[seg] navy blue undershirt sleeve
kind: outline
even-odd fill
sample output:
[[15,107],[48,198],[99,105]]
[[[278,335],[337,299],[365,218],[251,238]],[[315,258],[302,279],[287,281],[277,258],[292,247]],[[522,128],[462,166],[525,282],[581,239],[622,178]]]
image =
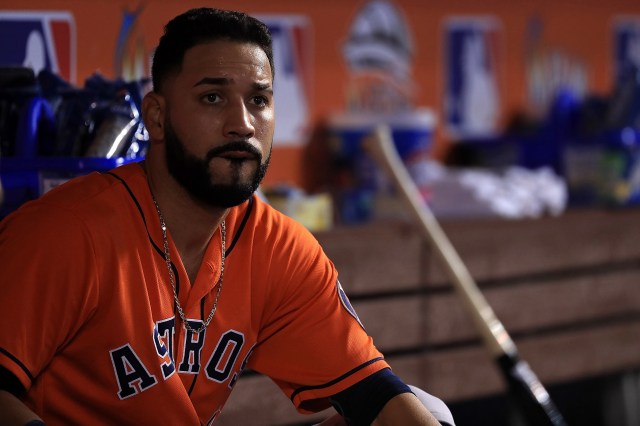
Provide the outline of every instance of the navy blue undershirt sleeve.
[[[14,374],[4,367],[0,366],[0,389],[8,392],[12,394],[17,397],[19,397],[25,393],[25,388],[19,380]],[[42,420],[32,420],[24,424],[24,426],[46,426]]]
[[8,392],[12,394],[17,397],[20,397],[25,392],[25,388],[19,380],[14,374],[4,367],[0,366],[0,389]]
[[411,392],[410,388],[397,377],[391,370],[387,368],[375,373],[343,391],[329,398],[330,402],[333,406],[343,417],[348,425],[353,426],[368,426],[373,422],[384,406],[388,401],[397,395],[404,393]]

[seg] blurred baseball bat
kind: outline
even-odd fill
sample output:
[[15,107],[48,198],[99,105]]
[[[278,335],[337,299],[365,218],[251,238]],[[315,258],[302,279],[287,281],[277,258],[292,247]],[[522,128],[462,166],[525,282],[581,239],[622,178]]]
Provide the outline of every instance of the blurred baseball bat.
[[421,195],[399,156],[393,142],[390,129],[385,124],[376,128],[372,136],[365,141],[365,148],[380,167],[387,171],[399,194],[409,207],[416,221],[434,248],[467,312],[471,317],[482,339],[484,346],[494,358],[508,386],[509,392],[516,401],[527,424],[534,426],[566,426],[566,423],[544,387],[526,362],[520,358],[515,344],[480,291],[477,285]]

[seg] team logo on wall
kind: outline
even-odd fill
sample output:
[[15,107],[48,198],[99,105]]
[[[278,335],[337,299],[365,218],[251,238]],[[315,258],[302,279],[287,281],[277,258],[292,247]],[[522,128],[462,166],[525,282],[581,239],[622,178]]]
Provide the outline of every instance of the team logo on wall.
[[446,129],[452,138],[457,139],[487,137],[496,134],[498,130],[501,109],[499,87],[499,46],[500,26],[498,21],[490,17],[453,17],[444,22],[444,76],[445,82],[444,105],[444,121]]
[[616,80],[623,79],[633,68],[640,69],[640,16],[630,17],[619,17],[613,20],[613,29],[614,75]]
[[349,111],[373,113],[402,113],[413,108],[413,98],[416,92],[416,86],[412,80],[411,72],[414,52],[414,44],[409,27],[401,10],[389,1],[375,0],[367,3],[359,10],[350,27],[348,36],[343,46],[343,55],[350,73],[347,89],[347,107]]
[[133,10],[124,9],[116,44],[116,48],[114,56],[114,73],[126,81],[139,80],[149,76],[150,72],[151,56],[147,54],[144,44],[144,32],[140,27],[139,18],[144,8],[144,3]]
[[281,117],[275,129],[274,144],[278,146],[304,145],[309,133],[309,106],[311,75],[311,54],[312,50],[310,28],[306,17],[294,15],[276,16],[255,16],[261,20],[269,27],[273,41],[274,64],[276,71],[276,82],[274,86],[275,106],[276,117]]
[[69,82],[74,83],[76,78],[76,37],[74,19],[70,13],[62,12],[0,12],[0,40],[4,40],[3,46],[0,50],[0,66],[23,66],[32,68],[36,74],[45,69],[49,70]]

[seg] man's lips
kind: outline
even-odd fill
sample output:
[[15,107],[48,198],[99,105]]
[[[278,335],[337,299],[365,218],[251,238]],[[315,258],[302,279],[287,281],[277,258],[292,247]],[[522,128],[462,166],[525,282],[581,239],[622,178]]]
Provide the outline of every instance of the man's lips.
[[232,160],[257,160],[257,156],[255,154],[244,151],[230,151],[228,152],[222,153],[218,155],[220,157]]
[[233,142],[213,149],[208,153],[208,158],[211,159],[215,157],[223,158],[234,161],[254,160],[259,162],[262,158],[260,151],[255,147],[247,142],[241,141]]

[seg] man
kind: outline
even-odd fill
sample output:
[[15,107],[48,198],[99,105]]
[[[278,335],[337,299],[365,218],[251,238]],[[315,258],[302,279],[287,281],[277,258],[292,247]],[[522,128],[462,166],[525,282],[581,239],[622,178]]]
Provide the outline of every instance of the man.
[[196,8],[170,21],[155,53],[152,67],[153,91],[144,98],[141,112],[152,143],[145,162],[73,180],[20,209],[0,223],[0,319],[3,325],[0,335],[0,424],[25,424],[42,419],[46,424],[154,424],[185,425],[214,423],[242,370],[249,368],[270,376],[302,412],[313,412],[333,405],[350,424],[438,425],[435,419],[404,383],[393,375],[345,299],[336,271],[313,237],[302,227],[274,210],[253,195],[266,171],[274,132],[273,66],[271,40],[266,26],[242,13]]

